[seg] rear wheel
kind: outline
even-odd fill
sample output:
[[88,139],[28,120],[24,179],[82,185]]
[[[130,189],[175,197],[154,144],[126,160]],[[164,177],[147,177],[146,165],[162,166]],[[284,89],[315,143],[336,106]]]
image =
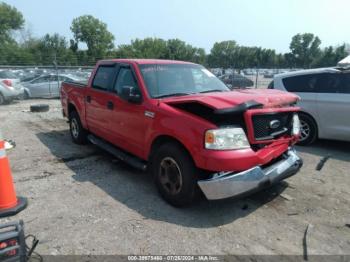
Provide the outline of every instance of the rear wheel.
[[155,183],[161,196],[170,204],[177,207],[189,205],[197,198],[200,192],[197,183],[197,175],[198,171],[194,164],[192,159],[185,149],[176,143],[168,143],[159,147],[154,156],[152,162],[152,167]]
[[317,136],[317,125],[313,118],[308,115],[304,114],[301,114],[299,115],[301,127],[300,140],[299,139],[298,145],[307,145],[311,144],[316,140]]
[[87,132],[83,127],[81,123],[80,118],[77,112],[75,111],[71,112],[70,115],[69,121],[70,127],[70,131],[71,137],[73,142],[77,144],[86,144],[87,140]]

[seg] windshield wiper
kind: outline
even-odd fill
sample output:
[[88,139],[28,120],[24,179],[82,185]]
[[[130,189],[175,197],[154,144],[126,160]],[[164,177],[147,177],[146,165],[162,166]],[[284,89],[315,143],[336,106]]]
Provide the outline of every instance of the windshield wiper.
[[193,94],[195,93],[173,93],[171,94],[167,94],[154,97],[155,98],[162,98],[174,96],[184,96]]
[[202,91],[199,93],[203,93],[216,92],[223,92],[228,90],[224,90],[214,89],[212,90],[208,90]]

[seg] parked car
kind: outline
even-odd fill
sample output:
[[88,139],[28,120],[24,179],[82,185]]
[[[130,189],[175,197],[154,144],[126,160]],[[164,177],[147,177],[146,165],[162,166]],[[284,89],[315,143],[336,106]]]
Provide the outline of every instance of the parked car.
[[230,73],[232,74],[226,74],[222,76],[219,77],[219,79],[227,85],[230,89],[237,88],[241,88],[250,87],[254,86],[254,82],[251,80],[239,74],[235,73]]
[[15,99],[19,99],[23,97],[24,91],[24,87],[20,84],[20,80],[10,71],[3,70],[5,71],[0,71],[0,104],[3,104],[7,102],[10,102]]
[[350,70],[339,68],[322,68],[316,69],[297,71],[276,75],[274,79],[270,84],[268,88],[292,92],[302,97],[298,104],[301,108],[301,112],[299,115],[301,123],[301,136],[299,144],[304,145],[310,144],[318,138],[339,140],[350,141]]
[[209,199],[219,199],[242,195],[267,187],[297,173],[303,163],[291,147],[298,141],[299,132],[298,107],[293,106],[299,97],[292,94],[275,90],[241,90],[231,91],[209,71],[200,65],[186,62],[164,60],[130,59],[101,60],[96,66],[87,85],[63,82],[61,92],[61,101],[64,115],[69,119],[70,131],[73,142],[81,144],[88,140],[138,169],[151,171],[160,195],[172,205],[181,206],[191,203],[201,191]]
[[60,96],[60,88],[63,81],[78,81],[76,82],[85,81],[75,76],[59,74],[60,75],[54,74],[46,74],[48,75],[43,75],[28,82],[24,82],[22,83],[25,88],[25,93],[24,98],[56,98]]

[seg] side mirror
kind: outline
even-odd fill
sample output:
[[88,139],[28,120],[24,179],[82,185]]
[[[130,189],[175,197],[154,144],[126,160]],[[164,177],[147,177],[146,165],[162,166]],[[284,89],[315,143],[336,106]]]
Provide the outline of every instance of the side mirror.
[[138,89],[132,86],[123,86],[122,88],[122,92],[121,97],[129,102],[133,103],[137,103],[137,104],[142,102],[142,98],[140,93]]

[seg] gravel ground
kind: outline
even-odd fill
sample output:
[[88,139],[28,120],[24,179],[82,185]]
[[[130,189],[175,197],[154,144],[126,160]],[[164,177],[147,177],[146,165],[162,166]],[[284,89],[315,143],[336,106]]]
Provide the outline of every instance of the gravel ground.
[[[26,233],[35,235],[41,240],[37,250],[40,254],[175,254],[237,254],[284,254],[303,255],[303,234],[308,224],[307,246],[309,254],[350,254],[350,228],[345,225],[350,223],[350,159],[349,142],[318,141],[314,146],[297,148],[304,161],[304,166],[299,174],[269,189],[241,200],[227,200],[210,202],[203,199],[193,206],[185,209],[176,209],[165,203],[158,195],[148,175],[131,168],[91,145],[83,146],[74,145],[70,140],[67,121],[62,118],[59,100],[28,100],[0,107],[0,126],[6,138],[16,140],[17,146],[8,153],[18,195],[26,196],[29,200],[28,208],[16,216],[8,219],[1,219],[0,222],[24,219]],[[29,105],[34,103],[48,103],[51,109],[48,113],[28,113]],[[320,172],[315,169],[321,157],[332,154]]]

